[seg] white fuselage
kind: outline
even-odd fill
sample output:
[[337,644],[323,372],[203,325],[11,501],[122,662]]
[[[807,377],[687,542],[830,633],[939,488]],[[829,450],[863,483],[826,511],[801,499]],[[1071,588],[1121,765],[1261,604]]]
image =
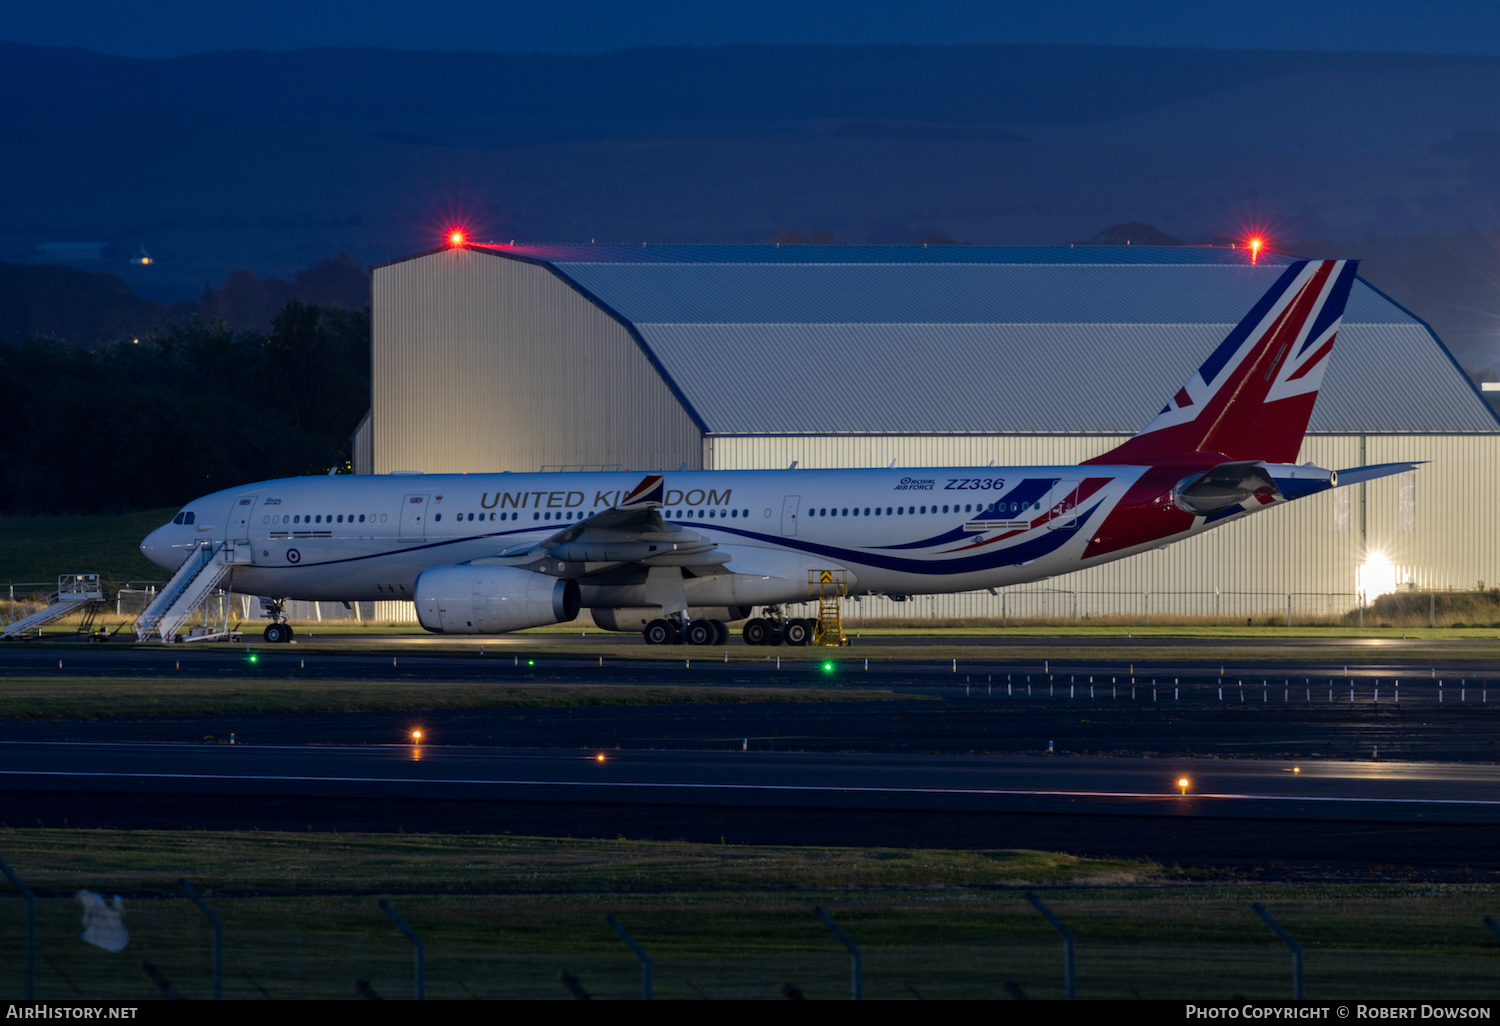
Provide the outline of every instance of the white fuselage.
[[[1165,536],[1084,558],[1089,537],[1148,467],[1072,467],[666,472],[660,512],[665,522],[716,543],[724,571],[687,582],[693,604],[774,603],[806,599],[807,570],[833,568],[848,570],[850,592],[895,595],[954,592],[1034,581],[1129,555],[1205,529],[1201,516]],[[642,479],[641,473],[586,473],[336,476],[272,480],[207,495],[185,506],[178,520],[155,531],[141,544],[145,556],[174,571],[191,549],[207,541],[247,542],[251,562],[234,567],[233,588],[243,593],[312,600],[410,599],[417,576],[432,567],[461,563],[541,540],[619,504]],[[579,576],[584,606],[630,605],[640,600],[603,577]]]

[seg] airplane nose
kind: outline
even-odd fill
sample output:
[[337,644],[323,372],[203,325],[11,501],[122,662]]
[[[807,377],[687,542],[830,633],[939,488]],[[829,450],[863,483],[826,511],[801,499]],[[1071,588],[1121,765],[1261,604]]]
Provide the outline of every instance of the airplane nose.
[[172,548],[166,526],[155,530],[146,536],[140,546],[141,554],[153,563],[165,569],[175,570],[181,555]]

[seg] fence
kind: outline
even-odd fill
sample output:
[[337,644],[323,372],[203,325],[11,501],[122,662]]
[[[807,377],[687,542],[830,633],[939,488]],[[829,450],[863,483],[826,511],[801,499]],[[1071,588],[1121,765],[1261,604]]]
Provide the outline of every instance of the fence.
[[[112,953],[82,941],[76,886],[101,886],[91,877],[51,892],[28,882],[35,897],[34,975],[27,974],[25,912],[20,900],[0,904],[0,994],[44,1000],[187,998],[267,999],[432,998],[846,998],[1063,998],[1075,987],[1080,998],[1287,1000],[1303,985],[1312,999],[1489,1001],[1493,996],[1495,941],[1475,908],[1484,892],[1452,886],[1435,900],[1426,886],[1382,901],[1356,895],[1285,893],[1271,887],[1194,887],[1190,902],[1176,888],[1152,886],[1061,887],[1046,891],[1046,920],[1023,887],[884,888],[858,897],[762,889],[661,894],[629,890],[443,894],[411,881],[388,896],[335,889],[317,895],[238,889],[229,893],[182,885],[127,891],[122,902],[129,947]],[[1251,905],[1256,897],[1272,906],[1279,925],[1311,952],[1302,966]]]
[[[845,624],[864,626],[885,622],[937,623],[950,620],[988,621],[1001,626],[1033,624],[1074,625],[1100,621],[1141,625],[1183,623],[1234,625],[1244,621],[1291,626],[1341,622],[1364,627],[1372,609],[1358,592],[1178,591],[1077,590],[1062,588],[1018,588],[893,599],[885,596],[853,595],[844,605]],[[336,622],[415,625],[418,621],[411,601],[368,601],[354,602],[290,600],[284,605],[287,618],[300,623]],[[209,619],[222,619],[227,605],[231,620],[250,622],[261,618],[258,597],[217,592],[206,603]],[[143,612],[162,582],[127,582],[116,591],[113,603],[116,616],[133,618]],[[1407,624],[1437,626],[1455,618],[1440,610],[1440,594],[1430,593],[1411,616],[1395,617]],[[10,582],[9,593],[12,604],[53,591],[56,582]],[[816,604],[790,602],[783,607],[791,617],[816,617]],[[1384,613],[1369,625],[1392,617]]]
[[1358,593],[1214,591],[1139,591],[1044,588],[972,592],[950,595],[922,595],[899,601],[882,596],[857,596],[845,610],[845,621],[860,624],[883,620],[936,621],[951,619],[989,619],[1002,626],[1024,623],[1075,624],[1098,620],[1146,625],[1187,621],[1227,625],[1250,619],[1289,625],[1319,621],[1327,622],[1353,614],[1356,623],[1362,625],[1365,608]]
[[[345,622],[353,624],[416,623],[415,608],[411,602],[384,602],[364,601],[354,602],[290,600],[284,604],[285,617],[296,622]],[[251,622],[263,618],[259,597],[221,591],[213,593],[205,603],[204,609],[210,621],[223,620],[226,613],[231,621]],[[116,614],[123,617],[138,616],[155,596],[156,587],[142,582],[133,582],[117,591],[114,604]]]
[[[353,624],[417,624],[415,605],[409,601],[361,601],[355,602],[290,600],[284,604],[286,618],[299,623],[343,622]],[[205,619],[209,622],[222,621],[227,614],[230,621],[254,622],[263,618],[259,597],[215,590],[189,621],[190,625]],[[117,588],[106,604],[116,618],[129,622],[144,612],[164,582],[154,581],[130,581]],[[56,581],[46,582],[8,582],[0,596],[0,607],[14,608],[43,596],[56,589]]]

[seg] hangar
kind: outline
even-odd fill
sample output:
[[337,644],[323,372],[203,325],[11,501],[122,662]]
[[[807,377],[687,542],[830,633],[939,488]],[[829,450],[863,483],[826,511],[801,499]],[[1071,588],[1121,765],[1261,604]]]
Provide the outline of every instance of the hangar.
[[[533,471],[551,469],[730,469],[1074,464],[1109,449],[1141,428],[1274,281],[1289,258],[1220,247],[622,246],[465,244],[418,254],[373,268],[372,408],[354,437],[357,473]],[[1160,551],[1016,589],[895,601],[866,595],[856,613],[866,617],[1288,616],[1292,619],[1343,613],[1394,588],[1468,589],[1500,582],[1500,544],[1492,511],[1500,507],[1500,421],[1424,322],[1361,280],[1354,291],[1299,461],[1336,469],[1398,461],[1427,461],[1421,471],[1343,489],[1236,523]]]

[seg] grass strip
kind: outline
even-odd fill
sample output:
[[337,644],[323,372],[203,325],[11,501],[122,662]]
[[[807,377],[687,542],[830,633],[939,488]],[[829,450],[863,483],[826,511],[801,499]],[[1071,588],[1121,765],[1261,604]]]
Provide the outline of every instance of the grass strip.
[[129,580],[162,581],[170,575],[141,555],[140,543],[149,532],[170,521],[178,508],[171,507],[118,515],[0,517],[0,571],[7,582],[55,582],[59,573],[98,573],[113,587]]
[[[1500,640],[1464,639],[1433,641],[1392,639],[1383,642],[1331,639],[1319,644],[1306,643],[1237,645],[1230,639],[1215,645],[1182,645],[1121,639],[1119,644],[1069,644],[1068,639],[1038,639],[1033,643],[985,644],[983,640],[955,638],[948,644],[863,644],[858,640],[849,648],[781,647],[770,650],[737,645],[728,649],[730,663],[805,663],[827,661],[842,664],[906,662],[938,664],[967,663],[1029,664],[1040,667],[1045,659],[1051,663],[1113,664],[1121,668],[1153,662],[1210,664],[1325,663],[1356,666],[1372,662],[1430,666],[1451,662],[1500,662]],[[723,651],[649,647],[638,643],[528,635],[483,641],[488,657],[497,655],[591,661],[595,659],[704,664],[721,662]],[[401,639],[362,639],[351,646],[348,639],[320,633],[310,638],[298,635],[298,654],[352,652],[364,655],[478,655],[480,641],[423,640],[419,646],[403,644]]]
[[[384,896],[426,944],[426,990],[431,998],[567,998],[558,974],[568,972],[596,997],[629,998],[640,994],[639,965],[603,919],[614,913],[653,957],[657,998],[845,997],[849,991],[849,957],[812,913],[815,904],[828,910],[864,952],[864,993],[871,998],[1000,998],[1010,982],[1035,999],[1062,996],[1059,940],[1020,892],[1033,884],[1076,936],[1080,998],[1286,999],[1291,985],[1287,952],[1252,913],[1250,902],[1263,902],[1305,947],[1307,996],[1312,999],[1491,999],[1496,943],[1480,921],[1500,903],[1500,889],[1483,885],[1382,884],[1377,886],[1194,882],[1154,864],[1087,860],[1045,852],[752,846],[520,837],[0,829],[0,854],[38,894],[38,991],[44,1000],[99,996],[134,1001],[158,996],[138,967],[149,960],[189,999],[208,996],[208,924],[174,886],[187,877],[223,918],[226,998],[352,998],[359,979],[385,997],[408,997],[413,988],[411,947],[377,907]],[[109,895],[122,892],[131,948],[115,955],[80,941],[80,908],[69,895],[82,886]],[[20,951],[21,915],[0,916],[0,950]],[[0,965],[0,988],[19,990],[22,959]]]
[[94,719],[141,716],[366,712],[415,710],[674,705],[920,700],[919,696],[901,695],[882,689],[705,687],[632,685],[526,684],[294,680],[282,678],[218,679],[163,677],[17,677],[0,678],[0,720]]
[[1158,865],[1124,860],[1086,859],[1064,854],[1024,850],[974,851],[933,849],[752,846],[611,839],[563,839],[500,835],[431,835],[54,829],[7,827],[0,829],[0,852],[33,890],[66,891],[81,886],[118,890],[175,892],[177,878],[188,877],[201,889],[222,891],[397,892],[617,891],[783,889],[939,888],[947,886],[1046,886],[1153,882],[1171,876]]

